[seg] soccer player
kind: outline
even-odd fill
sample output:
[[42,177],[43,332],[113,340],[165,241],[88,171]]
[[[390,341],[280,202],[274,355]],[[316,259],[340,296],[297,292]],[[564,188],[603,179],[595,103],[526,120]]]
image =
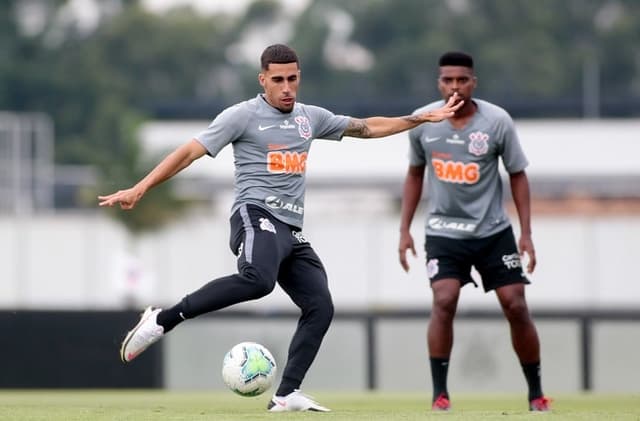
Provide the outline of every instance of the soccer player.
[[[433,294],[432,311],[427,334],[433,390],[432,410],[450,410],[450,399],[447,387],[447,376],[453,341],[453,323],[461,288],[468,283],[475,283],[471,276],[472,265],[480,274],[485,292],[494,291],[510,326],[512,344],[522,367],[528,386],[529,407],[531,411],[546,411],[550,409],[550,400],[543,395],[540,373],[540,346],[536,328],[528,311],[524,285],[529,283],[523,268],[521,258],[525,253],[528,257],[527,272],[532,273],[537,262],[531,234],[529,185],[525,169],[529,163],[522,149],[511,117],[505,110],[493,104],[473,97],[477,82],[471,56],[460,52],[448,52],[440,57],[438,87],[443,99],[416,110],[417,115],[440,107],[455,97],[464,104],[452,116],[439,123],[420,126],[410,131],[410,160],[404,186],[400,226],[399,261],[404,270],[408,272],[407,250],[416,255],[410,226],[422,193],[424,177],[427,168],[426,267]],[[499,166],[500,159],[509,174],[510,185],[520,224],[520,237],[517,246],[511,224],[504,208]]]
[[173,176],[204,155],[215,157],[228,143],[233,146],[235,165],[235,199],[231,211],[230,248],[237,257],[238,272],[209,282],[171,307],[164,309],[147,307],[138,323],[125,337],[120,352],[122,361],[129,362],[183,321],[238,303],[260,298],[270,293],[277,282],[301,310],[299,322],[290,344],[281,383],[268,406],[269,411],[329,411],[299,391],[304,377],[316,355],[333,316],[334,309],[323,264],[302,232],[304,207],[306,161],[312,140],[318,138],[339,141],[344,136],[363,138],[378,138],[414,128],[425,122],[436,122],[452,116],[463,104],[453,97],[442,106],[417,114],[401,117],[375,117],[360,119],[337,115],[325,109],[296,102],[301,74],[298,58],[294,49],[277,43],[266,48],[261,55],[261,70],[257,78],[264,91],[253,98],[230,107],[221,112],[204,131],[169,154],[147,175],[131,188],[98,197],[100,206],[119,206],[123,209],[132,209],[148,190]]

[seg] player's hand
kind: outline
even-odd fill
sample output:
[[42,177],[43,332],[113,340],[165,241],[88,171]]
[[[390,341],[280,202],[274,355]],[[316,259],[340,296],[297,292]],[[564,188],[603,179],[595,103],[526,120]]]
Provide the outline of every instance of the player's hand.
[[417,257],[412,236],[408,231],[402,232],[402,230],[400,234],[399,249],[399,260],[401,265],[405,272],[408,272],[410,268],[408,263],[406,254],[407,250],[411,251],[414,257]]
[[119,191],[111,194],[102,196],[98,196],[99,202],[99,206],[108,206],[110,207],[119,204],[122,209],[129,210],[134,208],[137,203],[143,196],[143,192],[139,191],[136,187],[133,187],[128,189]]
[[464,101],[459,99],[457,92],[454,92],[443,107],[433,110],[428,111],[419,115],[424,121],[431,122],[438,122],[454,116],[455,112],[463,106]]
[[527,260],[526,273],[532,273],[535,269],[537,263],[536,258],[535,250],[531,236],[532,235],[522,235],[519,240],[518,246],[521,259],[524,262],[525,253]]

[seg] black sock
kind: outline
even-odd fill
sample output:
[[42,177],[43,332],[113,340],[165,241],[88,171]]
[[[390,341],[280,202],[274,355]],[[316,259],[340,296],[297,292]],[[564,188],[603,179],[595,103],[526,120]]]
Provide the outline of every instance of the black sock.
[[300,382],[294,379],[283,377],[279,387],[276,393],[276,396],[284,397],[300,387]]
[[543,396],[541,385],[540,361],[532,363],[521,364],[528,386],[529,390],[528,397],[529,401],[539,398]]
[[433,402],[442,394],[449,398],[447,387],[447,377],[449,365],[449,358],[430,358],[431,373],[432,377],[433,387]]
[[182,302],[180,302],[169,309],[165,309],[158,313],[157,319],[157,323],[164,328],[164,333],[167,333],[180,323],[186,319],[182,312]]

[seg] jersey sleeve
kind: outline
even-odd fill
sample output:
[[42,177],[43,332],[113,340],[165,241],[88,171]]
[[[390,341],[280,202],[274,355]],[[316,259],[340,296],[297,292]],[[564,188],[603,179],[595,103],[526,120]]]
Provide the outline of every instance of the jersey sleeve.
[[522,171],[528,166],[529,162],[522,148],[516,131],[514,122],[510,116],[507,113],[502,120],[503,130],[504,130],[501,154],[503,163],[506,170],[509,174],[511,174]]
[[323,108],[315,106],[307,106],[307,111],[314,125],[314,138],[330,140],[341,140],[349,122],[350,117],[342,115],[337,115]]
[[206,148],[209,155],[215,157],[225,146],[241,136],[246,127],[248,121],[248,117],[244,111],[242,103],[228,108],[221,112],[210,124],[206,129],[198,134],[195,138],[198,141]]
[[409,131],[409,162],[410,166],[422,166],[426,164],[426,160],[420,137],[421,130],[421,126],[420,126]]

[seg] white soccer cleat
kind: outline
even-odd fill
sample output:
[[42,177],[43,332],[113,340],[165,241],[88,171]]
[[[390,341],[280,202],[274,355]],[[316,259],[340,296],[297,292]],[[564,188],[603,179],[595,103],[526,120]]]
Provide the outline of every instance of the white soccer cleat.
[[141,316],[140,320],[136,326],[127,334],[121,346],[120,355],[123,362],[129,362],[139,355],[152,344],[159,340],[164,334],[164,328],[156,323],[157,316],[161,309],[148,306]]
[[321,406],[310,397],[296,389],[292,392],[284,397],[276,396],[274,395],[267,407],[270,412],[304,411],[324,412],[328,412],[332,411],[328,408]]

